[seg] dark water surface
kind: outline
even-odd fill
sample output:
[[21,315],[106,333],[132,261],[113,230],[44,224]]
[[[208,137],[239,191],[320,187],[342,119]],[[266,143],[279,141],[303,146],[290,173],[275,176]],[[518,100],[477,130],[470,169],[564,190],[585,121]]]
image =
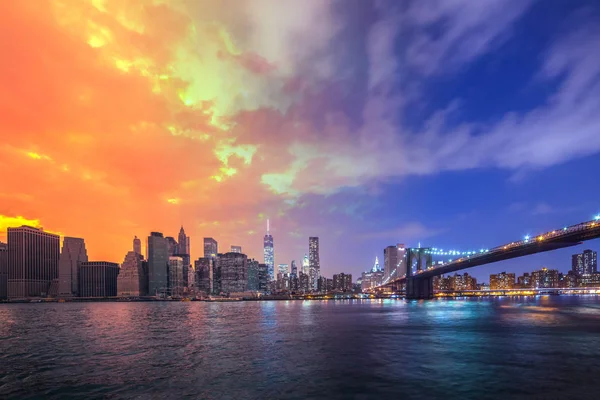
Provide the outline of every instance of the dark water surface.
[[406,301],[399,300],[369,301],[303,301],[212,303],[197,302],[0,304],[0,398],[5,399],[181,399],[376,399],[380,398],[425,399],[600,399],[600,297],[532,297],[514,299]]

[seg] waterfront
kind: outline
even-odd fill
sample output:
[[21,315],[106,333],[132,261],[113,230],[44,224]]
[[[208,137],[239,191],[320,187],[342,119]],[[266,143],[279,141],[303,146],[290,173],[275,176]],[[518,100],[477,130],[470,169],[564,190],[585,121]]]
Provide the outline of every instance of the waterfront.
[[118,398],[283,399],[326,398],[331,399],[364,399],[390,396],[405,398],[449,399],[540,398],[595,398],[595,384],[600,366],[600,299],[595,296],[540,296],[536,297],[417,301],[391,300],[237,302],[228,303],[174,302],[0,304],[0,397],[12,399]]

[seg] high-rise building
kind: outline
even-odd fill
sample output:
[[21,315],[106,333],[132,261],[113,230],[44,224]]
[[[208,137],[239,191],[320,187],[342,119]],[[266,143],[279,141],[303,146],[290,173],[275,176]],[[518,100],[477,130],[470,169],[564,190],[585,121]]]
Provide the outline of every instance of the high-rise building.
[[384,279],[388,280],[392,275],[397,267],[398,263],[398,252],[396,246],[389,246],[384,249]]
[[234,253],[242,253],[242,248],[241,246],[231,245],[231,252]]
[[258,269],[259,288],[257,289],[262,293],[267,293],[269,288],[269,280],[268,267],[267,265],[263,263],[264,264],[259,264]]
[[219,254],[217,260],[218,267],[220,274],[220,290],[224,293],[235,293],[244,292],[246,289],[248,284],[247,267],[247,257],[245,254],[231,253]]
[[60,236],[45,232],[41,229],[25,226],[15,228],[8,228],[8,261],[7,290],[9,299],[46,296],[49,290],[50,284],[59,277],[58,264],[60,249]]
[[198,258],[195,262],[196,284],[197,290],[201,293],[206,295],[213,294],[213,258],[208,257]]
[[291,274],[293,274],[297,275],[298,271],[297,269],[296,262],[297,261],[293,260],[291,262]]
[[78,273],[80,263],[89,261],[85,245],[84,239],[80,238],[64,237],[62,249],[59,259],[59,282],[58,295],[62,297],[79,296],[78,281]]
[[141,240],[136,236],[135,235],[133,242],[133,251],[138,254],[142,255],[141,246]]
[[248,279],[247,290],[255,292],[259,290],[259,262],[253,259],[247,260],[247,273]]
[[310,292],[310,287],[309,282],[310,284],[310,279],[309,275],[303,272],[300,272],[298,280],[299,290],[302,293],[306,293]]
[[320,268],[319,245],[319,237],[309,237],[309,267],[310,285],[313,290],[318,291],[318,279],[320,275]]
[[576,254],[572,256],[572,271],[579,276],[590,275],[594,274],[598,272],[597,267],[597,252],[590,250],[584,250],[584,252],[580,254]]
[[176,254],[178,254],[178,243],[175,239],[174,237],[169,236],[164,238],[167,242],[168,246],[168,252],[169,256],[173,256]]
[[284,275],[287,274],[289,274],[289,265],[287,264],[279,264],[278,267],[278,273],[280,273]]
[[151,296],[162,295],[166,294],[168,287],[168,274],[169,252],[169,245],[167,239],[164,238],[162,233],[158,232],[151,232],[151,234],[148,238],[147,248],[148,256],[148,294]]
[[309,258],[307,254],[305,254],[303,258],[302,265],[302,273],[309,275],[309,271],[310,265]]
[[8,298],[7,286],[8,280],[8,244],[0,242],[0,301]]
[[204,258],[215,258],[218,254],[218,244],[216,240],[210,237],[206,237],[208,238],[204,238]]
[[80,262],[79,273],[78,278],[80,279],[78,284],[80,297],[112,297],[117,296],[117,282],[119,271],[119,264],[105,261]]
[[173,256],[169,257],[168,270],[168,293],[172,296],[176,296],[181,297],[184,293],[184,280],[183,261],[182,257]]
[[134,297],[142,296],[146,295],[147,289],[147,277],[145,269],[145,262],[142,255],[134,251],[130,251],[126,255],[122,264],[120,270],[117,280],[117,296]]
[[267,231],[264,237],[264,264],[266,264],[268,268],[269,278],[271,281],[275,279],[274,262],[274,246],[273,237],[270,233],[269,219],[267,221]]
[[183,254],[190,255],[190,240],[189,236],[187,236],[183,227],[182,225],[181,227],[178,236],[178,247],[177,254]]
[[515,284],[515,273],[510,273],[503,272],[498,274],[490,274],[490,290],[513,289]]
[[352,274],[338,273],[333,275],[332,289],[336,291],[348,292],[352,292]]

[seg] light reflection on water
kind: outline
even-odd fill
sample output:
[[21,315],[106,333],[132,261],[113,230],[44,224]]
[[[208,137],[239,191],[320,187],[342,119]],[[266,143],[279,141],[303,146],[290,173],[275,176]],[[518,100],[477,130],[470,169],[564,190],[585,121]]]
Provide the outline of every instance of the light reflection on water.
[[0,305],[0,398],[28,399],[51,398],[155,398],[258,399],[284,398],[365,399],[391,396],[405,398],[450,399],[541,398],[595,398],[597,376],[600,370],[600,301],[596,296],[577,297],[531,297],[418,301],[388,300],[301,301],[206,303],[195,302],[20,304]]

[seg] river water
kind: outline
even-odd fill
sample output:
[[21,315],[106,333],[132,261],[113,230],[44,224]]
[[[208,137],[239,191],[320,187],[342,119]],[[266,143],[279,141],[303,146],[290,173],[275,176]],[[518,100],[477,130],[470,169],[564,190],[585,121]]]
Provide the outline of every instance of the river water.
[[405,399],[600,399],[600,297],[545,297],[416,301],[390,300],[236,302],[232,303],[170,302],[0,304],[0,399],[12,399],[375,399],[389,397]]

